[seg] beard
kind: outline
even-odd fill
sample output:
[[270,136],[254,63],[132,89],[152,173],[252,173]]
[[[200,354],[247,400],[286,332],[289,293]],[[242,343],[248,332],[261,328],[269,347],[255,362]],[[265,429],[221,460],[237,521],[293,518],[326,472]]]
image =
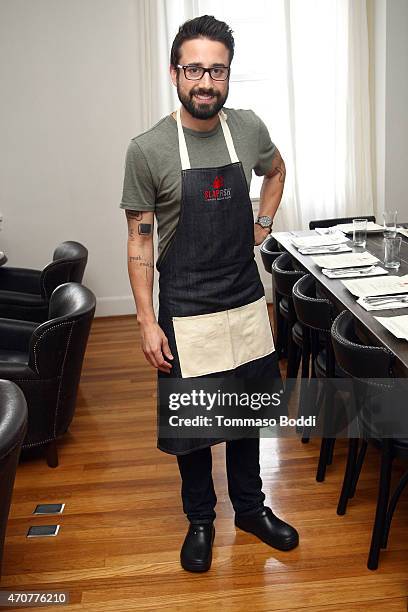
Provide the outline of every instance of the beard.
[[[223,107],[228,96],[229,90],[228,86],[224,95],[217,91],[211,88],[207,89],[200,87],[195,88],[186,94],[182,92],[179,84],[179,80],[177,80],[177,91],[178,97],[181,103],[194,118],[203,120],[210,119],[216,116]],[[213,101],[206,103],[198,101],[195,97],[197,95],[210,95],[214,97]]]

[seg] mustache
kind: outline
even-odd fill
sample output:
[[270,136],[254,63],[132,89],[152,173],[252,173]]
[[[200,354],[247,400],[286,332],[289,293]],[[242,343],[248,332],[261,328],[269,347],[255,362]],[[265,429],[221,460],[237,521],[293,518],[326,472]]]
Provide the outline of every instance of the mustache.
[[195,95],[210,95],[219,98],[221,94],[217,91],[213,89],[207,89],[199,88],[191,91],[190,92],[190,97],[194,96]]

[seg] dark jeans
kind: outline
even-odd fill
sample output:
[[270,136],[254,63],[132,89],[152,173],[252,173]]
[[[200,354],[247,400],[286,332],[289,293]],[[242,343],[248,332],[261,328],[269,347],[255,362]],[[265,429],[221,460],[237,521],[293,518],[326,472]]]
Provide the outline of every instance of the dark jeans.
[[[229,496],[236,514],[250,514],[258,511],[264,507],[265,496],[262,490],[262,481],[260,476],[259,453],[259,438],[245,438],[245,439],[226,441],[226,464]],[[181,492],[184,512],[191,523],[207,523],[213,521],[216,515],[214,508],[217,500],[212,479],[212,459],[211,446],[187,454],[177,456],[182,482]]]

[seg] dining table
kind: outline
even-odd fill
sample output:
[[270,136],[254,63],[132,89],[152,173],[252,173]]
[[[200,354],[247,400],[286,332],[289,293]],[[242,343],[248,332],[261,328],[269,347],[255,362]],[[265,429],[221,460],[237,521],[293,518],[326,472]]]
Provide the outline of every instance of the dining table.
[[[283,249],[291,255],[295,268],[310,274],[316,279],[319,294],[330,299],[336,312],[347,310],[353,314],[356,324],[356,332],[363,342],[372,345],[385,347],[394,354],[393,370],[395,377],[408,378],[408,341],[397,338],[380,323],[375,317],[389,317],[408,314],[408,303],[407,307],[369,311],[365,310],[361,305],[357,303],[357,298],[346,288],[341,279],[328,277],[322,273],[322,269],[314,262],[310,254],[301,254],[292,242],[294,235],[303,237],[316,235],[313,229],[300,232],[273,232],[272,235]],[[382,233],[368,233],[365,248],[355,246],[350,239],[346,244],[355,252],[360,253],[365,250],[379,259],[378,265],[383,267],[384,251],[384,238]],[[398,270],[389,270],[389,275],[402,276],[408,274],[408,238],[402,236],[400,256],[401,262]],[[386,276],[377,276],[379,283]]]

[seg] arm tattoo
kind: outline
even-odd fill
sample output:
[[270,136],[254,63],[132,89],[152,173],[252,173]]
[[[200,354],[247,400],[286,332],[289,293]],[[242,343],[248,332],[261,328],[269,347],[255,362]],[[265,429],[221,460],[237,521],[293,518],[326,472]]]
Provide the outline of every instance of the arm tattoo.
[[270,178],[277,176],[280,183],[284,183],[286,174],[286,170],[285,165],[281,156],[278,150],[276,150],[272,162],[272,169],[268,176]]
[[143,212],[140,211],[126,210],[126,216],[128,219],[132,219],[140,221],[143,217]]
[[134,263],[136,264],[137,263],[140,267],[144,267],[145,269],[145,273],[146,281],[148,277],[148,273],[149,269],[153,269],[154,267],[153,262],[145,260],[144,258],[139,255],[140,256],[130,256],[129,258],[129,262],[130,264]]
[[138,225],[138,231],[139,235],[150,235],[152,231],[152,225],[150,224],[146,224],[142,223]]

